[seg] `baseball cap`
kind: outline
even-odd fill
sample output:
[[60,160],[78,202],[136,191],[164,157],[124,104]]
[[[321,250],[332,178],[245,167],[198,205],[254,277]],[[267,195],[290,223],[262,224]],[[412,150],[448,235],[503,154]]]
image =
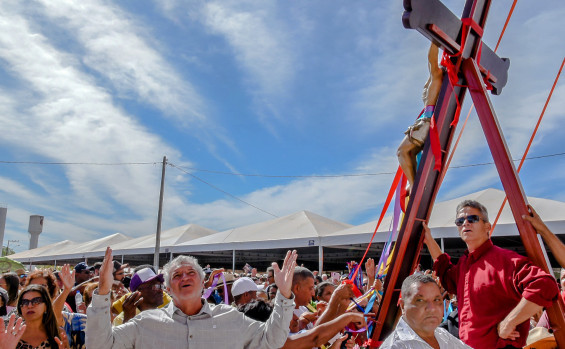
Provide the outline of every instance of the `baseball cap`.
[[233,296],[238,296],[246,292],[253,291],[258,291],[258,288],[254,281],[248,277],[243,277],[238,279],[234,282],[232,287],[231,292]]
[[157,279],[161,282],[164,282],[164,278],[163,274],[155,274],[151,268],[145,268],[136,272],[133,276],[130,282],[130,290],[133,292],[141,285],[147,282]]
[[119,262],[114,260],[113,263],[113,273],[115,273],[120,270],[125,268],[128,267],[129,264],[122,264]]
[[89,266],[84,262],[79,262],[81,263],[76,264],[74,268],[76,272],[80,273],[81,272],[84,270],[90,270]]

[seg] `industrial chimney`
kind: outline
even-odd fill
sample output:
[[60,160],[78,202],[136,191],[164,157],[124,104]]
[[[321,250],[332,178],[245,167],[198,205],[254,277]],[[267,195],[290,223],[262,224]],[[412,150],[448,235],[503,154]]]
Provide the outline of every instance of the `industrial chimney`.
[[39,215],[31,215],[30,217],[28,231],[30,234],[30,240],[29,249],[34,249],[38,247],[38,241],[39,235],[42,231],[43,225],[43,221],[44,217]]

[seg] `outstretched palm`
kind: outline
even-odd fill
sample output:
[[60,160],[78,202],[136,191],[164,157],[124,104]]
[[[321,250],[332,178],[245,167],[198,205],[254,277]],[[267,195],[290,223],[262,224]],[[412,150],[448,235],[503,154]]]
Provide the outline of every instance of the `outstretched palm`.
[[290,298],[291,296],[292,281],[296,264],[297,254],[296,250],[290,251],[290,249],[287,253],[283,263],[282,269],[280,269],[277,263],[273,261],[272,266],[274,270],[274,274],[275,282],[278,287],[279,292],[286,298]]
[[99,289],[98,293],[101,295],[105,295],[110,293],[114,279],[113,275],[112,249],[108,246],[107,248],[103,262],[103,263],[100,269],[99,284]]

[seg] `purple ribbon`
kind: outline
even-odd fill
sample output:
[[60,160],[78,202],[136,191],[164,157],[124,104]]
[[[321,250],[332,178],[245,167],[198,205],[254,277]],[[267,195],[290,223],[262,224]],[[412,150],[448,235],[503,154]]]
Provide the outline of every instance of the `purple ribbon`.
[[226,282],[225,277],[223,272],[218,274],[214,275],[213,283],[212,284],[203,294],[202,298],[207,299],[212,293],[217,285],[218,284],[220,275],[221,275],[223,281],[224,291],[224,304],[229,305],[229,300]]
[[396,240],[397,232],[400,220],[401,210],[400,203],[400,199],[401,183],[399,183],[396,190],[393,218],[393,225],[384,248],[376,270],[379,271],[386,263],[390,254],[393,239],[395,242]]

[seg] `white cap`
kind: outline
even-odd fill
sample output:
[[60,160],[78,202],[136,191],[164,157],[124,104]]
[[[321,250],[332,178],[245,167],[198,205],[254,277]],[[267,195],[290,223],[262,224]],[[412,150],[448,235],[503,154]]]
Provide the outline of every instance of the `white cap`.
[[243,277],[238,279],[233,283],[232,287],[231,292],[233,296],[238,296],[247,292],[252,291],[258,291],[258,287],[252,279],[248,277]]

